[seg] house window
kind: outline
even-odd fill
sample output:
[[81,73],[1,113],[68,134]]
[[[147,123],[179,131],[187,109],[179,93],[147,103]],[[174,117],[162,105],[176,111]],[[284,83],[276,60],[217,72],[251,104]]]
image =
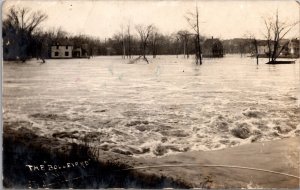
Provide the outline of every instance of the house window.
[[55,56],[58,56],[59,54],[59,52],[55,52]]
[[68,49],[68,46],[66,46],[66,49]]
[[56,49],[59,49],[59,46],[57,44]]
[[65,54],[65,56],[69,56],[69,52],[66,51]]

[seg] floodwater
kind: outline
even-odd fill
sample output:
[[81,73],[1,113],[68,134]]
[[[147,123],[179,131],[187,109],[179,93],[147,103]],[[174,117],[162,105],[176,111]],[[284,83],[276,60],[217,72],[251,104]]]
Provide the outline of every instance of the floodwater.
[[150,64],[140,61],[134,64],[127,64],[128,60],[123,60],[119,57],[94,57],[90,59],[48,60],[44,65],[33,59],[24,65],[5,61],[3,68],[3,97],[4,125],[10,125],[16,129],[27,128],[38,134],[71,142],[85,143],[101,149],[118,153],[136,156],[158,156],[195,150],[211,150],[225,148],[255,142],[266,141],[300,135],[299,78],[299,63],[288,65],[265,65],[266,60],[261,59],[257,67],[255,59],[233,55],[228,55],[224,58],[216,59],[205,59],[203,65],[196,66],[193,59],[176,58],[176,56],[160,56],[155,59],[150,59]]

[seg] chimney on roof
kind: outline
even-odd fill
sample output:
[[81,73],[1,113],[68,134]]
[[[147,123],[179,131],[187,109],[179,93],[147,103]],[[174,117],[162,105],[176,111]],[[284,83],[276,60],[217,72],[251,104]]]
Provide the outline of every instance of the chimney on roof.
[[213,35],[212,38],[210,39],[213,39]]

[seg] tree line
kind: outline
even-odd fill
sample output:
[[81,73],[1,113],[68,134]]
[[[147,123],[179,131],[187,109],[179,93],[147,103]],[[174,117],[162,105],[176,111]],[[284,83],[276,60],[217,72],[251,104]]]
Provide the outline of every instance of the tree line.
[[[146,25],[133,25],[129,23],[125,26],[121,24],[120,30],[114,33],[111,38],[103,39],[98,38],[81,34],[77,35],[73,35],[65,31],[61,28],[54,28],[46,31],[41,29],[41,25],[48,17],[45,13],[38,11],[33,11],[28,8],[24,8],[12,6],[8,11],[4,20],[2,28],[3,46],[3,56],[5,60],[18,60],[25,61],[31,58],[36,58],[44,60],[50,57],[51,53],[50,51],[52,45],[71,43],[75,47],[84,47],[86,52],[89,56],[108,55],[120,55],[125,59],[130,59],[135,55],[149,63],[146,55],[150,55],[154,58],[158,55],[182,55],[188,59],[192,53],[197,64],[202,64],[202,45],[205,37],[201,35],[201,28],[199,22],[199,14],[197,6],[195,10],[186,14],[185,18],[190,27],[189,29],[181,30],[168,35],[162,34],[154,24]],[[265,20],[265,24],[266,28],[265,37],[268,43],[269,51],[269,60],[272,61],[276,60],[283,48],[279,43],[291,29],[296,24],[288,25],[285,23],[279,22],[278,11],[274,19]],[[229,53],[240,53],[242,55],[246,53],[254,53],[258,59],[258,50],[257,45],[259,40],[252,35],[250,37],[223,41],[224,52]]]
[[13,6],[9,10],[3,22],[2,34],[4,47],[4,59],[10,60],[18,59],[22,61],[32,58],[39,58],[44,59],[49,58],[50,54],[51,45],[70,43],[75,47],[81,47],[84,43],[87,48],[86,50],[89,56],[108,55],[122,55],[123,58],[130,58],[134,55],[138,55],[146,61],[148,62],[146,55],[152,55],[154,59],[158,55],[164,54],[175,55],[184,54],[184,57],[188,58],[190,54],[195,54],[195,42],[199,43],[199,40],[204,40],[203,36],[193,34],[186,30],[182,30],[169,35],[162,34],[155,25],[136,25],[134,26],[129,24],[125,27],[121,26],[121,30],[113,34],[111,38],[103,39],[85,35],[73,35],[65,31],[61,28],[54,28],[46,31],[42,30],[40,26],[48,17],[45,13],[38,11],[33,11],[28,8],[22,8]]

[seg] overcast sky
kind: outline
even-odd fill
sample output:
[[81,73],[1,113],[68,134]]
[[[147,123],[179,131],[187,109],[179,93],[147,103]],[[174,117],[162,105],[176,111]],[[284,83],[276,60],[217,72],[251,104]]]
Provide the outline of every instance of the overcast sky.
[[[121,25],[131,24],[133,31],[136,24],[155,24],[163,34],[170,34],[182,29],[191,29],[186,21],[185,16],[187,12],[195,10],[196,0],[186,1],[128,1],[83,1],[85,0],[69,1],[56,0],[48,1],[25,1],[7,0],[3,6],[3,12],[4,16],[7,8],[13,5],[24,7],[28,7],[34,10],[40,10],[48,14],[48,20],[42,24],[44,28],[61,27],[65,30],[73,34],[85,34],[101,38],[102,39],[110,37],[116,32],[121,30]],[[197,2],[200,14],[201,28],[201,33],[207,36],[212,36],[224,39],[244,37],[246,34],[251,33],[261,38],[264,30],[263,18],[265,18],[275,14],[277,8],[281,19],[291,23],[299,20],[299,6],[294,0],[270,1],[241,0],[239,1],[210,1],[202,1],[198,0]],[[296,26],[288,37],[299,37],[299,26]]]

